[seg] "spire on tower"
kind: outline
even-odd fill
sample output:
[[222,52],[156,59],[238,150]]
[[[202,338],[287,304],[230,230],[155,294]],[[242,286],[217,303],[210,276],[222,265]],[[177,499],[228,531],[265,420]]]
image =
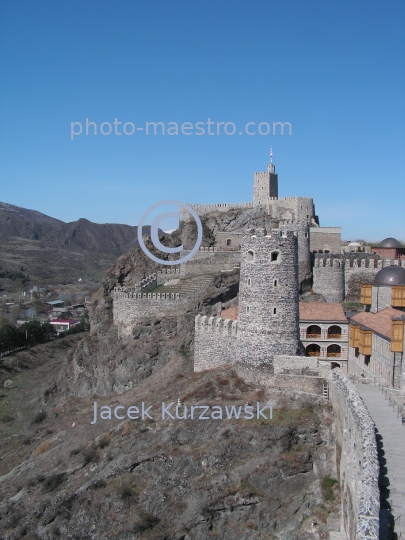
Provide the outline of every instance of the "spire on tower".
[[273,152],[271,147],[270,149],[270,163],[272,163],[273,156]]

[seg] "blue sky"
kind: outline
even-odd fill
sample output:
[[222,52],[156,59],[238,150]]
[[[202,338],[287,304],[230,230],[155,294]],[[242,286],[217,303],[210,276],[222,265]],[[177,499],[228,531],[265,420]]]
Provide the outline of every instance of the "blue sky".
[[[405,2],[399,1],[308,0],[208,1],[65,0],[0,2],[1,75],[1,183],[0,200],[69,221],[84,217],[96,222],[137,223],[143,211],[156,202],[171,199],[197,203],[251,201],[254,172],[267,168],[271,146],[279,178],[279,196],[301,195],[313,197],[322,226],[342,226],[342,238],[379,240],[390,235],[405,240]],[[85,123],[86,118],[96,123],[131,122],[140,128],[147,122],[213,122],[234,122],[236,135],[149,135],[137,130],[134,135],[70,135],[71,122]],[[293,135],[245,135],[245,123],[273,122],[291,122]]]

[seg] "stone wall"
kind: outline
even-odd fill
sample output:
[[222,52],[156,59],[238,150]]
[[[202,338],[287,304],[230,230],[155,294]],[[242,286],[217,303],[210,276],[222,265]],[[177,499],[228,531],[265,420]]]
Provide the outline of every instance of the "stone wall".
[[372,303],[370,308],[370,312],[377,313],[387,307],[391,307],[392,303],[392,287],[388,286],[372,286]]
[[234,362],[236,345],[237,322],[230,319],[223,319],[219,317],[210,317],[197,315],[195,321],[194,361],[194,371],[197,372],[216,368]]
[[[220,251],[213,248],[201,248],[191,259],[180,265],[180,277],[186,277],[194,275],[212,273],[219,273],[222,271],[231,271],[236,267],[240,267],[240,251]],[[188,253],[186,250],[184,256]]]
[[114,322],[124,327],[128,327],[143,318],[155,317],[162,316],[170,310],[180,314],[186,313],[190,306],[193,306],[198,292],[187,296],[182,297],[178,294],[161,293],[129,293],[114,291],[113,296],[113,318]]
[[343,302],[345,289],[343,260],[336,258],[315,258],[313,272],[313,292],[320,294],[325,298],[326,302],[335,303]]
[[341,227],[310,227],[310,250],[312,253],[317,252],[322,252],[329,251],[330,253],[339,254],[341,253]]
[[[203,216],[210,213],[215,212],[225,213],[231,210],[240,210],[253,208],[253,202],[243,202],[241,203],[229,203],[207,204],[188,204],[197,214],[199,216]],[[194,219],[190,213],[183,207],[180,207],[180,213],[183,213],[184,221],[187,222],[194,221]]]
[[343,520],[343,529],[347,538],[359,540],[379,540],[379,526],[380,496],[378,485],[379,471],[375,433],[375,426],[368,411],[355,388],[344,374],[338,368],[332,372],[332,382],[329,389],[330,399],[334,410],[335,416],[337,451],[337,464],[341,493],[341,513]]
[[286,356],[288,355],[276,355],[273,360],[273,364],[274,374],[282,373],[286,370],[296,370],[300,371],[304,368],[319,372],[319,363],[317,357]]
[[323,396],[325,387],[327,384],[326,378],[318,376],[294,375],[274,374],[272,366],[255,366],[237,362],[233,367],[237,375],[247,382],[256,386],[270,388],[281,391],[288,390],[321,396]]
[[180,267],[181,266],[177,267],[173,264],[170,268],[166,268],[158,271],[157,274],[157,285],[160,285],[172,280],[180,277]]

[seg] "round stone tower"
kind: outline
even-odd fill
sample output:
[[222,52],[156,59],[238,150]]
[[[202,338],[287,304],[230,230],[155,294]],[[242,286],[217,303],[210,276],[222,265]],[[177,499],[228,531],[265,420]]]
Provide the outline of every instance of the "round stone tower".
[[269,235],[264,228],[249,230],[243,240],[241,251],[241,262],[238,325],[238,360],[257,365],[261,363],[271,364],[275,354],[296,355],[299,341],[298,268],[298,241],[293,231],[273,229]]

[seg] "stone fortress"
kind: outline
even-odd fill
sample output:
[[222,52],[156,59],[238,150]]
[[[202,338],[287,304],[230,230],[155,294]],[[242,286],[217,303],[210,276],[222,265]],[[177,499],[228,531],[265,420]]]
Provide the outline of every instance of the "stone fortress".
[[[201,218],[214,213],[225,216],[232,210],[251,212],[260,207],[271,218],[272,228],[260,227],[217,231],[214,246],[201,248],[192,259],[177,267],[165,268],[130,287],[115,287],[113,294],[113,308],[114,320],[123,335],[128,334],[135,323],[145,317],[161,316],[169,312],[193,312],[195,298],[213,274],[239,269],[239,293],[236,306],[223,311],[219,304],[216,316],[195,315],[194,368],[196,372],[228,365],[246,380],[269,388],[286,389],[321,395],[330,400],[334,410],[337,429],[337,472],[341,489],[341,530],[330,536],[336,539],[372,539],[385,538],[380,513],[379,470],[374,423],[356,388],[340,369],[329,369],[342,364],[320,362],[319,356],[304,355],[303,340],[312,326],[310,320],[300,324],[300,288],[313,279],[312,291],[324,297],[323,311],[336,311],[342,334],[329,334],[329,330],[338,327],[327,319],[318,321],[322,340],[330,337],[332,347],[336,347],[340,338],[348,339],[348,325],[340,304],[344,299],[360,298],[360,286],[370,286],[380,273],[394,267],[405,273],[405,259],[384,259],[377,254],[341,254],[340,249],[311,249],[311,229],[320,230],[312,197],[278,198],[278,177],[271,162],[265,172],[254,173],[253,203],[202,205],[190,205]],[[367,324],[361,317],[350,330],[350,357],[355,357],[356,375],[363,376],[352,328]],[[390,293],[372,288],[372,313],[377,302],[386,307],[390,301]],[[322,246],[336,246],[336,228],[332,228],[330,240],[327,231],[322,231]],[[405,379],[402,364],[395,355],[400,374],[397,378],[402,392],[405,388]],[[403,330],[398,350],[404,351],[405,339]],[[193,219],[183,208],[184,222]],[[405,319],[399,311],[399,318],[403,328]],[[188,289],[180,288],[180,283],[188,283]],[[161,284],[160,292],[149,292]],[[320,234],[316,233],[318,247]]]

